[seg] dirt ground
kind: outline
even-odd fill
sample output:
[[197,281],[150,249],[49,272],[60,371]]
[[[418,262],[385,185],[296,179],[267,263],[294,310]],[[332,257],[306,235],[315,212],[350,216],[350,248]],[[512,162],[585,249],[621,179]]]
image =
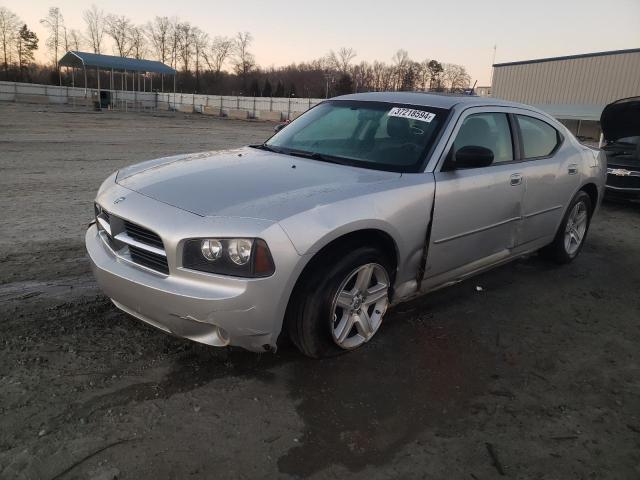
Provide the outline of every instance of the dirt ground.
[[100,113],[4,103],[0,111],[0,478],[123,478],[362,478],[492,479],[502,476],[523,479],[640,479],[640,206],[607,203],[594,221],[586,247],[577,262],[561,268],[533,256],[391,310],[375,340],[357,352],[324,361],[308,360],[291,349],[261,355],[234,349],[216,349],[173,338],[118,311],[95,287],[83,245],[83,232],[92,215],[92,199],[101,181],[111,172],[127,164],[168,154],[233,147],[267,138],[272,124],[229,121],[193,115]]

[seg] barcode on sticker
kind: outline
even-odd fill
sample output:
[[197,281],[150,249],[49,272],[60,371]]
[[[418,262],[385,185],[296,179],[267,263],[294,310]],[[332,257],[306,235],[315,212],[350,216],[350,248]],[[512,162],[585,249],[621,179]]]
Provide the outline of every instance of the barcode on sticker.
[[429,123],[437,116],[433,113],[421,110],[405,108],[401,107],[393,107],[388,114],[389,117],[397,117],[417,120]]

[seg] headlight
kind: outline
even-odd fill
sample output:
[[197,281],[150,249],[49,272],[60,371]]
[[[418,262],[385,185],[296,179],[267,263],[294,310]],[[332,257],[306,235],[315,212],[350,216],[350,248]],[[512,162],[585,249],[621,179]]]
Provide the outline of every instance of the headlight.
[[223,248],[221,242],[217,240],[213,239],[206,239],[201,241],[201,252],[204,258],[210,261],[215,261],[221,258],[223,252]]
[[250,259],[252,247],[253,247],[251,240],[243,239],[233,239],[228,242],[228,253],[231,260],[237,265],[241,266],[247,264]]
[[271,254],[265,242],[260,239],[236,238],[222,239],[218,238],[206,238],[204,239],[190,239],[185,242],[183,252],[183,267],[191,269],[211,273],[243,277],[264,277],[272,275],[275,269]]

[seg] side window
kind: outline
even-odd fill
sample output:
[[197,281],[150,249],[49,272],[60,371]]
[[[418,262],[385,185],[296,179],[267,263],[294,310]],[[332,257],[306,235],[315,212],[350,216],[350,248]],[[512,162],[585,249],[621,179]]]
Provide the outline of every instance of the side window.
[[559,144],[559,136],[556,129],[543,121],[532,117],[520,115],[516,115],[517,120],[521,133],[525,159],[550,156]]
[[490,149],[494,155],[494,163],[514,161],[513,148],[511,133],[508,120],[507,115],[503,113],[479,113],[468,116],[464,121],[458,133],[454,142],[454,150],[456,151],[465,146],[480,146]]

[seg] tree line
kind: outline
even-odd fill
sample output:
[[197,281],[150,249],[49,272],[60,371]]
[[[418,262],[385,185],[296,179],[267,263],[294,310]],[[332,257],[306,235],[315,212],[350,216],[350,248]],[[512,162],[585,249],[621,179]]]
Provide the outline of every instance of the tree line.
[[238,32],[234,37],[210,35],[197,26],[175,17],[158,16],[145,24],[136,24],[124,15],[110,14],[93,4],[82,14],[84,26],[80,29],[68,28],[59,8],[52,6],[40,22],[48,33],[44,43],[50,59],[49,65],[35,63],[35,53],[40,47],[36,34],[10,10],[0,6],[0,49],[4,79],[57,84],[70,84],[69,74],[57,64],[65,52],[72,50],[115,55],[123,57],[154,59],[171,66],[178,71],[176,82],[178,91],[188,93],[282,97],[291,96],[318,98],[362,91],[460,91],[469,87],[471,79],[464,66],[441,62],[435,59],[412,60],[406,50],[398,49],[389,63],[381,61],[357,61],[357,52],[352,48],[344,47],[313,60],[281,67],[262,67],[257,65],[252,50],[254,39],[250,32]]

